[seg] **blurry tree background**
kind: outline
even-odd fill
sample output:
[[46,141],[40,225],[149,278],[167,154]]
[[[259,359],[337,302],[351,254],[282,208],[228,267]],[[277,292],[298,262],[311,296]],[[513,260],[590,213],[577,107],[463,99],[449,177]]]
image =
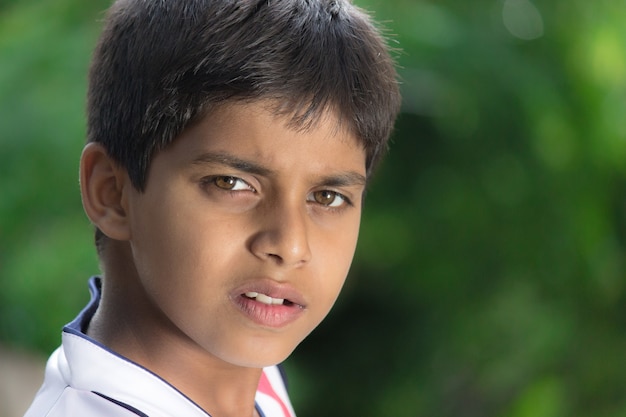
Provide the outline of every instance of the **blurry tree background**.
[[[343,295],[328,319],[306,340],[287,363],[293,400],[300,416],[385,416],[626,417],[626,3],[622,0],[437,0],[355,0],[382,21],[398,52],[404,103],[389,155],[369,189],[357,257]],[[82,212],[77,181],[78,160],[84,140],[84,102],[87,67],[108,0],[0,0],[0,343],[46,355],[60,343],[60,326],[72,319],[87,300],[86,277],[98,272],[92,229]]]

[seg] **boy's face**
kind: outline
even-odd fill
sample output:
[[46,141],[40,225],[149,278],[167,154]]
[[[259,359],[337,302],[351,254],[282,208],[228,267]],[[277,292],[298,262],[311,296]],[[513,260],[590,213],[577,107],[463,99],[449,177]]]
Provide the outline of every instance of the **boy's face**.
[[234,104],[223,107],[187,130],[167,149],[157,154],[151,165],[145,192],[129,191],[126,200],[130,231],[130,246],[137,273],[128,279],[136,279],[154,318],[150,324],[156,332],[168,332],[160,349],[191,343],[216,358],[240,366],[260,367],[280,362],[317,326],[330,310],[345,280],[356,246],[365,180],[365,152],[354,137],[339,127],[331,113],[309,130],[298,131],[286,126],[286,120],[272,115],[261,102],[250,104]]

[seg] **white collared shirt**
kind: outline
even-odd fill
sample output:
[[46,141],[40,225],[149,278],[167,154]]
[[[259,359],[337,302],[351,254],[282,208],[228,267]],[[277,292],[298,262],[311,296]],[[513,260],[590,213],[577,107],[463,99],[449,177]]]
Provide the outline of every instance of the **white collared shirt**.
[[[62,344],[50,357],[47,364],[44,381],[25,417],[67,417],[71,416],[90,417],[180,417],[209,417],[207,413],[177,389],[152,372],[125,358],[85,335],[83,331],[96,310],[100,299],[99,278],[91,278],[90,285],[92,300],[77,318],[63,329]],[[263,417],[295,417],[279,367],[273,366],[264,369],[255,397],[257,411]]]

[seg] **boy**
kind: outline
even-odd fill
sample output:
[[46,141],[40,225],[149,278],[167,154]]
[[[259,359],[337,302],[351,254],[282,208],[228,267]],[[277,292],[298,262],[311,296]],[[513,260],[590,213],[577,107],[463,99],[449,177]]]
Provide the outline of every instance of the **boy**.
[[96,243],[104,276],[91,279],[92,300],[79,317],[63,329],[63,344],[48,361],[45,382],[26,416],[294,416],[277,363],[282,362],[328,313],[343,285],[356,245],[364,187],[385,146],[400,104],[396,75],[384,41],[364,13],[346,1],[310,0],[117,0],[110,10],[91,65],[88,96],[88,142],[81,157],[80,180],[84,210],[96,228]]

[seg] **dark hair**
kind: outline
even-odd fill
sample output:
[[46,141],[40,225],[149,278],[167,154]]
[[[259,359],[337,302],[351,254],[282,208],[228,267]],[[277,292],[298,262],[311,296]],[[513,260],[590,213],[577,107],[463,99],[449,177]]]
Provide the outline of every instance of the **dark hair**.
[[271,99],[277,104],[276,113],[289,115],[295,128],[307,128],[329,108],[338,113],[341,122],[361,141],[366,151],[368,175],[385,149],[400,103],[396,74],[385,39],[363,11],[345,0],[117,0],[109,10],[104,29],[95,51],[89,76],[88,103],[88,141],[101,143],[113,159],[126,169],[133,184],[139,191],[144,189],[149,165],[155,153],[169,145],[184,129],[219,105],[229,101]]

